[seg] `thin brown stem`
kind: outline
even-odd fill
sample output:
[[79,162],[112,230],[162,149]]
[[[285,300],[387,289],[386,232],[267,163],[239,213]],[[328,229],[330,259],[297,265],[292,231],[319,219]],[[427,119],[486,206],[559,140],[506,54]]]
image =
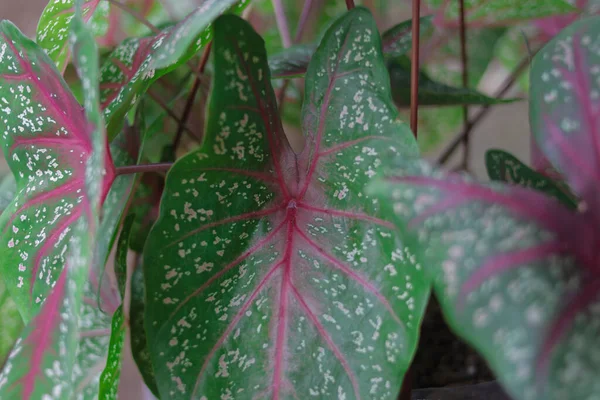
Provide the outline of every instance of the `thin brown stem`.
[[348,10],[350,10],[354,8],[355,8],[354,0],[345,0],[346,4]]
[[193,137],[195,133],[191,127],[182,121],[168,105],[157,95],[153,91],[147,90],[149,95],[170,117],[180,125],[183,125],[183,129]]
[[[459,20],[460,42],[461,61],[462,73],[462,83],[465,90],[468,86],[468,64],[467,53],[466,34],[465,9],[464,0],[459,0]],[[463,157],[461,165],[462,169],[467,169],[470,156],[470,134],[466,134],[463,139]],[[469,109],[467,105],[463,105],[463,123],[465,131],[470,132],[469,125]]]
[[[298,25],[293,43],[296,44],[301,40],[304,30],[306,26],[307,20],[310,13],[313,1],[311,0],[305,0],[301,14],[300,20]],[[286,92],[289,86],[290,80],[285,80],[280,90],[277,98],[280,115],[282,115]]]
[[419,75],[419,47],[420,43],[419,39],[420,33],[420,0],[413,0],[412,5],[412,30],[411,65],[411,88],[410,123],[411,129],[416,139],[418,132],[418,97]]
[[132,165],[128,166],[116,167],[116,176],[123,175],[134,174],[152,172],[166,172],[172,167],[173,163],[151,163],[153,164]]
[[[437,161],[438,165],[444,164],[450,157],[463,141],[465,136],[468,136],[475,127],[481,122],[491,109],[491,104],[482,106],[480,110],[469,122],[463,131],[455,137],[445,150],[441,154]],[[515,83],[528,66],[530,61],[530,56],[523,58],[517,67],[507,78],[494,96],[496,98],[503,98]]]
[[182,137],[182,135],[188,120],[195,101],[197,92],[201,85],[201,80],[200,78],[204,71],[209,57],[212,45],[210,41],[205,48],[201,58],[193,84],[192,88],[185,105],[180,122],[178,126],[172,148],[177,149]]
[[130,15],[150,29],[153,33],[160,33],[160,30],[146,19],[146,18],[125,4],[117,0],[108,0],[110,4],[114,5]]

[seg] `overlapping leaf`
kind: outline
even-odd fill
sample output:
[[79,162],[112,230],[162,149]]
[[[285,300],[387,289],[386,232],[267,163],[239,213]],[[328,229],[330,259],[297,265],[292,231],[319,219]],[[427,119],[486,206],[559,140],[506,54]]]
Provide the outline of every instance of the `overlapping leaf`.
[[300,154],[293,153],[281,128],[262,39],[244,21],[229,15],[215,21],[214,90],[209,109],[208,135],[202,148],[179,160],[169,172],[158,220],[149,236],[144,253],[144,271],[146,283],[146,329],[161,398],[217,398],[241,393],[248,398],[340,397],[394,399],[415,348],[418,329],[429,290],[420,266],[406,249],[395,229],[382,219],[386,210],[364,193],[364,187],[375,175],[385,152],[415,156],[417,146],[407,126],[397,121],[376,25],[368,11],[357,7],[332,25],[312,59],[307,74],[303,118],[306,146]]
[[[122,303],[116,310],[113,316],[111,326],[111,334],[106,365],[100,378],[99,400],[117,399],[117,395],[122,362],[122,352],[125,336],[125,316]],[[127,280],[127,257],[129,245],[129,238],[133,221],[133,215],[128,215],[124,221],[123,225],[117,246],[115,260],[115,273],[118,283],[119,291],[122,299],[125,299],[125,287]]]
[[531,69],[530,122],[537,144],[551,163],[565,178],[573,190],[587,205],[592,213],[600,213],[600,192],[596,183],[600,180],[600,128],[597,117],[600,103],[598,96],[600,85],[598,81],[600,56],[596,48],[600,43],[600,29],[598,17],[589,17],[569,26],[545,46],[533,60]]
[[595,119],[598,100],[597,96],[596,61],[600,44],[600,28],[598,17],[574,23],[553,40],[535,56],[532,68],[531,122],[535,135],[549,159],[559,168],[584,205],[572,211],[554,199],[532,190],[496,184],[485,186],[457,176],[443,174],[423,165],[407,165],[404,170],[396,171],[374,188],[396,211],[398,226],[416,229],[414,246],[432,272],[435,289],[447,319],[456,331],[483,353],[501,381],[515,398],[527,400],[588,399],[600,392],[597,371],[600,366],[600,313],[600,281],[598,277],[598,249],[596,243],[599,237],[597,176],[600,172],[597,147],[600,137]]
[[[419,105],[428,106],[433,106],[481,104],[499,104],[514,101],[513,99],[496,99],[485,95],[473,89],[456,87],[451,86],[432,80],[425,72],[420,72],[419,77],[419,90],[418,95]],[[407,56],[394,59],[388,63],[393,98],[396,104],[400,106],[410,106],[410,91],[411,73],[410,61]]]
[[65,248],[77,220],[88,214],[98,206],[91,203],[87,194],[88,190],[100,191],[99,196],[104,197],[114,176],[114,169],[109,157],[104,162],[105,175],[94,183],[95,188],[86,189],[88,172],[87,165],[92,156],[94,126],[101,126],[101,122],[89,120],[42,49],[26,38],[11,23],[3,22],[0,28],[2,55],[0,65],[2,79],[0,85],[0,119],[3,126],[2,144],[6,159],[17,181],[17,192],[15,198],[2,215],[1,251],[3,275],[8,288],[25,319],[29,320],[37,311],[41,303],[60,275],[65,261]]
[[489,150],[486,154],[486,166],[489,177],[495,181],[500,181],[534,189],[545,193],[555,198],[560,201],[566,206],[570,208],[576,208],[577,204],[573,196],[565,186],[559,182],[553,180],[547,176],[533,170],[512,155],[504,151],[498,150]]
[[[272,78],[288,78],[305,74],[311,58],[317,47],[317,44],[297,44],[281,51],[269,57],[269,64]],[[382,46],[383,52],[386,57],[397,57],[404,56],[410,50],[412,41],[411,20],[407,20],[396,25],[386,31],[382,36]],[[431,17],[422,17],[420,20],[421,36],[427,33],[431,28]]]
[[[56,64],[59,71],[63,72],[69,62],[70,55],[68,39],[69,39],[70,25],[75,13],[75,6],[76,0],[50,0],[41,15],[37,29],[37,43],[45,50],[48,55]],[[108,28],[109,2],[105,0],[89,0],[84,3],[84,9],[83,17],[85,21],[89,23],[91,28],[97,37],[105,34]]]
[[[9,164],[17,180],[17,199],[25,194],[34,193],[37,187],[45,188],[46,181],[56,181],[56,171],[82,180],[76,196],[81,199],[68,210],[67,217],[74,216],[60,239],[67,238],[64,242],[58,244],[60,252],[55,264],[45,266],[56,270],[55,275],[49,274],[45,277],[49,292],[13,349],[0,376],[0,397],[28,399],[50,396],[54,398],[69,398],[75,390],[71,383],[78,370],[74,368],[80,336],[80,317],[84,304],[84,292],[93,256],[93,238],[98,225],[98,208],[106,192],[104,174],[112,181],[111,171],[106,171],[105,153],[106,145],[97,85],[98,73],[98,57],[93,35],[86,29],[80,9],[73,22],[75,37],[73,49],[79,75],[86,89],[84,98],[85,113],[68,94],[64,84],[43,51],[24,37],[14,26],[4,22],[0,26],[4,64],[8,71],[3,71],[4,84],[2,89],[16,91],[9,85],[18,82],[22,85],[17,89],[21,94],[9,105],[20,111],[15,122],[5,115],[2,122],[7,125],[3,145],[10,155]],[[30,238],[35,232],[32,219],[37,215],[28,215],[29,208],[21,212],[22,218],[9,220],[8,225],[14,235],[17,229],[31,229],[12,244],[20,255],[27,254]],[[71,168],[57,169],[73,153],[78,154]],[[39,119],[30,120],[35,109]],[[59,144],[64,146],[64,152],[56,151]],[[43,170],[38,162],[50,164]],[[72,112],[72,120],[66,118],[66,112]],[[51,224],[39,219],[47,227],[53,228]],[[58,101],[63,108],[57,109]],[[42,204],[39,200],[34,206]]]
[[109,138],[113,138],[121,128],[125,115],[136,101],[147,89],[151,83],[177,66],[187,61],[196,54],[200,48],[207,44],[210,39],[210,25],[217,16],[228,10],[239,12],[247,5],[248,0],[209,0],[177,24],[149,37],[128,39],[115,49],[102,68],[101,86],[102,92],[102,103],[105,113]]

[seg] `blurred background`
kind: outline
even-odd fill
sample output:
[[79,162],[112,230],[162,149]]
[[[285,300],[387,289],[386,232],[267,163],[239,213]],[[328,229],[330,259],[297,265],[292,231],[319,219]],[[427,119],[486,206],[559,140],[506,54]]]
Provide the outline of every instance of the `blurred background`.
[[[507,150],[526,163],[530,161],[528,109],[523,86],[516,85],[505,97],[519,97],[525,100],[507,104],[495,105],[490,113],[471,133],[470,172],[482,179],[487,179],[484,157],[486,149],[495,148]],[[419,128],[419,141],[426,157],[435,160],[455,135],[461,131],[462,116],[459,107],[431,110],[434,107],[422,107]],[[516,27],[512,32],[502,32],[504,37],[499,40],[485,38],[486,33],[479,34],[479,40],[469,40],[469,56],[474,58],[481,57],[481,53],[495,51],[498,56],[489,63],[475,86],[480,92],[491,96],[511,72],[500,60],[512,57],[510,46],[503,46],[502,41],[506,42],[507,38],[525,43],[520,27]],[[0,0],[0,18],[11,20],[27,35],[34,39],[38,19],[48,0],[25,0],[25,4],[11,0]],[[367,0],[357,2],[365,5],[378,14],[378,22],[382,31],[400,22],[410,18],[410,0],[386,1]],[[256,28],[264,31],[265,35],[277,35],[276,25],[272,19],[261,18],[262,13],[256,11],[253,22]],[[454,56],[445,63],[446,71],[436,71],[436,80],[443,81],[444,75],[460,75],[460,65]],[[435,60],[436,68],[441,55],[427,49],[429,43],[425,42],[422,55],[428,57],[421,63],[427,63],[427,59]],[[287,8],[288,20],[293,21],[293,9],[301,9],[302,0],[294,0],[286,2],[299,6]],[[457,165],[461,159],[461,149],[458,149],[448,161],[450,167]],[[318,12],[327,12],[325,0],[314,0],[314,9]],[[255,6],[260,11],[268,8],[271,0],[259,0]],[[195,0],[179,0],[182,8],[186,8]],[[470,115],[477,114],[478,106],[470,106]],[[457,43],[459,33],[455,30],[447,33],[456,36]],[[309,26],[305,29],[309,33],[318,33]],[[449,81],[459,85],[454,76]],[[427,9],[423,9],[421,15],[426,15]],[[478,32],[472,32],[477,39]],[[409,121],[407,112],[405,121]],[[482,50],[476,46],[484,46]]]

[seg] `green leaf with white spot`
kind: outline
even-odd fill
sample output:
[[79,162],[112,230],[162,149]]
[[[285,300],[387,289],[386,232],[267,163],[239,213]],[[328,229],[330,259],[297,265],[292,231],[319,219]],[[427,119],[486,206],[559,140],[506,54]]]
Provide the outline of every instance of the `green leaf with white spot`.
[[146,286],[145,328],[161,399],[217,398],[243,392],[247,398],[372,398],[394,399],[414,353],[429,286],[415,257],[405,248],[403,239],[385,218],[390,211],[365,193],[365,186],[376,176],[386,153],[413,158],[419,151],[408,127],[397,119],[376,24],[369,12],[361,6],[346,13],[329,28],[308,67],[302,116],[305,146],[301,153],[292,152],[280,122],[263,42],[246,22],[234,16],[223,16],[214,23],[214,81],[205,141],[200,149],[178,160],[168,174],[158,219],[148,237],[144,251],[144,273]]
[[[269,65],[272,78],[290,78],[304,75],[313,54],[317,48],[317,44],[297,44],[281,51],[269,57]],[[382,36],[382,49],[385,57],[392,58],[404,56],[410,50],[412,42],[412,21],[408,20],[394,26],[386,31]],[[423,17],[420,19],[421,29],[421,36],[425,36],[432,30],[431,17]]]
[[570,208],[576,208],[577,204],[576,199],[572,193],[560,182],[555,181],[547,176],[535,171],[523,163],[511,154],[501,150],[488,150],[485,156],[486,166],[489,177],[493,180],[517,185],[537,190],[555,198],[560,201],[566,206]]
[[[69,398],[78,389],[72,383],[80,371],[76,366],[82,324],[86,321],[82,316],[85,288],[88,283],[89,268],[93,259],[93,242],[99,222],[98,208],[104,195],[105,155],[106,143],[98,99],[99,90],[97,85],[98,65],[97,49],[93,37],[86,27],[79,8],[72,25],[74,41],[73,50],[75,63],[84,87],[84,112],[80,108],[70,109],[70,97],[60,98],[61,104],[65,106],[51,123],[56,124],[67,121],[65,111],[82,112],[77,122],[83,122],[82,131],[75,131],[71,128],[78,125],[69,120],[65,129],[57,131],[61,137],[35,137],[44,129],[20,130],[21,136],[9,131],[2,137],[11,145],[18,139],[29,140],[15,159],[9,160],[9,165],[17,178],[17,198],[27,192],[23,180],[30,185],[35,179],[26,179],[18,162],[19,156],[30,159],[30,166],[40,159],[46,162],[56,156],[58,160],[68,158],[69,150],[80,152],[77,168],[83,169],[81,186],[77,193],[82,211],[77,215],[74,207],[69,210],[74,216],[61,239],[59,263],[54,262],[57,278],[49,274],[45,277],[48,288],[38,313],[32,317],[12,351],[0,376],[0,398],[42,398],[50,394],[55,398]],[[64,95],[66,86],[41,49],[23,37],[15,27],[4,22],[0,26],[6,64],[10,73],[2,71],[8,83],[21,82],[24,92],[33,92],[41,99],[40,127],[46,128],[48,113],[57,113],[57,92]],[[20,243],[15,240],[13,247],[22,254],[29,249],[26,235]],[[19,222],[33,224],[26,217],[11,220],[7,226],[16,227]],[[27,96],[15,99],[14,107],[22,106]],[[27,152],[30,145],[34,150],[47,149],[30,156]],[[64,144],[64,153],[56,150],[57,144]],[[42,196],[33,206],[39,206],[47,197]],[[22,124],[28,114],[24,113],[20,116]],[[32,103],[31,107],[40,108],[39,104]],[[4,140],[5,151],[10,148]],[[38,72],[37,77],[33,75],[34,68]],[[77,114],[68,117],[76,119]],[[28,234],[33,235],[33,229]]]
[[[400,163],[401,168],[389,171],[386,177],[373,184],[370,191],[394,209],[394,221],[400,229],[412,231],[412,239],[406,243],[418,256],[433,280],[434,291],[440,302],[446,320],[454,331],[482,354],[511,397],[517,400],[532,400],[587,399],[600,391],[597,376],[600,344],[597,333],[600,322],[597,311],[599,282],[594,271],[596,264],[588,256],[592,248],[582,232],[594,232],[595,226],[590,211],[581,213],[569,209],[553,198],[531,189],[494,182],[485,186],[459,174],[447,174],[422,163],[412,164]],[[572,368],[577,368],[577,374],[571,374]]]
[[[426,73],[420,71],[419,76],[419,86],[418,97],[419,105],[428,106],[473,105],[479,105],[500,104],[515,101],[515,99],[498,99],[487,96],[473,89],[467,88],[455,87],[441,83],[431,79]],[[398,106],[405,107],[410,106],[410,93],[411,73],[410,60],[406,57],[398,57],[388,63],[393,99]]]
[[[68,37],[70,30],[70,25],[75,13],[75,6],[76,0],[50,0],[42,13],[37,27],[36,40],[39,45],[45,50],[48,55],[56,64],[59,71],[63,74],[70,58],[70,52],[69,48]],[[89,24],[95,36],[101,36],[105,34],[108,28],[109,2],[105,0],[87,0],[83,6],[83,17],[85,22]]]
[[[92,151],[96,147],[104,148],[102,131],[94,135],[95,127],[102,127],[101,114],[93,113],[93,104],[85,104],[90,111],[86,113],[75,99],[51,61],[40,47],[26,38],[10,22],[2,22],[0,28],[0,44],[4,50],[0,70],[3,78],[0,84],[0,100],[5,105],[0,112],[1,121],[6,127],[1,138],[4,154],[16,180],[17,189],[15,197],[2,215],[0,239],[3,277],[26,322],[32,317],[60,274],[65,261],[65,248],[77,220],[89,211],[94,215],[97,204],[89,199],[98,196],[100,200],[108,190],[114,176],[114,168],[109,158],[103,159],[105,175],[92,182],[86,164],[104,153]],[[91,54],[86,54],[90,66],[95,58]],[[83,79],[93,81],[93,75]]]

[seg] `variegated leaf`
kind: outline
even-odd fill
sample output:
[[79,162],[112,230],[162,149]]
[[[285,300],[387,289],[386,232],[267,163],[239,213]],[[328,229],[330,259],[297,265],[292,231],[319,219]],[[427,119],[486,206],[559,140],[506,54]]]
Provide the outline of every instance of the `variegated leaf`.
[[577,199],[573,196],[565,185],[533,170],[512,155],[502,150],[488,150],[486,153],[486,166],[489,177],[493,180],[530,188],[543,192],[555,198],[560,201],[566,206],[570,208],[577,208]]
[[597,186],[600,179],[600,126],[598,120],[600,101],[600,53],[597,48],[600,44],[600,17],[588,17],[569,26],[540,50],[533,59],[530,75],[531,86],[530,103],[530,124],[537,143],[547,158],[594,215],[600,216],[600,191]]
[[[63,74],[66,67],[69,62],[70,56],[68,37],[70,30],[70,25],[75,13],[75,6],[76,0],[50,0],[43,12],[38,23],[36,38],[37,43],[43,48],[51,59],[55,62],[58,69]],[[84,3],[84,20],[89,23],[91,28],[96,36],[101,36],[105,34],[108,28],[109,1],[103,0],[89,0]]]
[[428,295],[428,284],[415,258],[408,252],[396,230],[383,219],[387,210],[363,192],[365,185],[376,175],[385,153],[413,156],[418,152],[411,131],[397,119],[376,25],[368,10],[358,7],[338,19],[328,31],[308,67],[303,114],[304,150],[294,154],[283,132],[270,79],[263,41],[244,20],[225,15],[215,22],[214,52],[214,89],[209,109],[208,135],[201,149],[179,159],[169,172],[158,219],[149,236],[144,251],[147,338],[161,398],[194,399],[233,396],[241,392],[245,398],[373,398],[394,399],[417,344],[418,329]]
[[[83,169],[81,186],[78,195],[81,199],[79,215],[75,214],[75,207],[69,210],[76,217],[69,224],[67,238],[60,246],[62,265],[53,266],[59,272],[53,283],[49,281],[52,276],[47,276],[48,293],[40,308],[40,312],[34,315],[13,349],[0,376],[0,397],[28,400],[32,398],[58,399],[69,398],[74,391],[72,379],[78,373],[74,367],[79,341],[81,314],[84,304],[84,289],[88,281],[89,267],[93,259],[93,241],[98,225],[98,208],[105,194],[104,182],[106,141],[99,103],[98,74],[98,55],[93,36],[86,27],[79,7],[72,25],[74,41],[73,51],[78,73],[83,82],[85,111],[79,118],[83,123],[81,131],[72,130],[74,124],[56,132],[62,137],[25,137],[25,145],[47,147],[48,139],[52,145],[44,152],[35,152],[31,156],[21,153],[30,163],[25,170],[33,171],[37,160],[51,160],[58,144],[66,143],[65,150],[72,146],[74,151],[82,151],[75,168]],[[25,125],[27,134],[43,132],[51,117],[43,112],[54,110],[56,119],[65,122],[65,111],[83,111],[79,108],[56,110],[57,97],[49,90],[65,90],[54,69],[49,66],[42,51],[22,36],[14,26],[3,23],[0,30],[4,41],[2,45],[10,73],[5,75],[10,77],[19,74],[17,80],[24,81],[21,94],[28,93],[31,97],[40,96],[43,106],[31,102],[31,107],[41,108],[38,129],[33,130],[34,125]],[[17,188],[22,189],[23,174],[18,163],[10,165],[17,178]],[[27,232],[22,243],[13,244],[17,250],[27,251]],[[19,115],[21,124],[28,118],[30,111]],[[62,106],[71,106],[68,98],[60,98]],[[44,186],[39,176],[30,180],[29,185],[38,178],[38,185]],[[16,100],[22,106],[27,97],[22,97]],[[34,66],[39,76],[32,76]],[[14,227],[17,222],[13,220],[9,223]],[[50,82],[56,85],[46,88]],[[60,123],[53,119],[52,124]]]

